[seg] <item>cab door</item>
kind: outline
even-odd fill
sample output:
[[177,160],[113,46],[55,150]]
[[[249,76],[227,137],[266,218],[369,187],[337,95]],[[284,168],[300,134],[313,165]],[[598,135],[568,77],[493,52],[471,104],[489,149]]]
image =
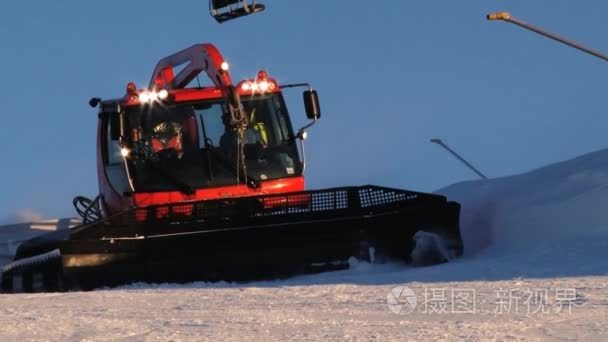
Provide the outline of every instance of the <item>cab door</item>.
[[131,188],[125,167],[125,163],[121,153],[120,140],[120,109],[118,105],[112,106],[102,104],[102,109],[99,115],[98,142],[98,169],[99,187],[104,210],[106,215],[116,213],[131,207]]

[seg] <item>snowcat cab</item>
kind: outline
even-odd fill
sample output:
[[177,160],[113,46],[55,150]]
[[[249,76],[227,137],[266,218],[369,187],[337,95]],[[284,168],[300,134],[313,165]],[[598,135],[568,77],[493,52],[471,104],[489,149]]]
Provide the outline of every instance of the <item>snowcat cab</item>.
[[218,23],[222,23],[226,21],[263,11],[266,7],[262,4],[259,4],[254,0],[250,3],[246,0],[210,0],[209,5],[210,14]]
[[[433,255],[426,259],[441,263],[463,253],[459,227],[459,204],[437,195],[371,185],[315,190],[304,190],[304,142],[307,130],[321,115],[317,93],[306,83],[282,84],[262,70],[256,76],[233,85],[228,64],[212,44],[198,44],[160,60],[147,87],[139,88],[133,83],[127,84],[124,96],[114,99],[91,98],[90,105],[99,108],[97,150],[99,194],[93,201],[78,196],[73,202],[84,223],[68,231],[61,231],[27,241],[18,248],[14,261],[2,269],[2,291],[9,292],[88,289],[138,282],[185,282],[199,280],[247,281],[348,267],[352,257],[369,261],[390,260],[409,262],[428,251]],[[304,86],[303,99],[309,124],[294,132],[281,90]],[[206,73],[213,85],[188,87],[201,72]]]
[[[200,44],[160,61],[148,88],[138,90],[133,82],[128,84],[124,98],[103,101],[99,99],[92,101],[92,105],[100,107],[98,163],[104,167],[98,171],[107,177],[100,177],[102,205],[106,217],[118,213],[131,206],[139,207],[170,202],[225,198],[304,190],[304,163],[299,154],[297,141],[303,142],[306,126],[296,135],[293,130],[280,85],[262,69],[255,78],[244,80],[234,87],[228,73],[228,65],[211,44]],[[317,92],[310,89],[304,92],[304,104],[313,123],[320,115]],[[202,70],[206,72],[214,82],[214,86],[185,88]],[[173,70],[183,64],[188,64],[176,76]],[[289,84],[284,87],[309,86],[306,84]]]

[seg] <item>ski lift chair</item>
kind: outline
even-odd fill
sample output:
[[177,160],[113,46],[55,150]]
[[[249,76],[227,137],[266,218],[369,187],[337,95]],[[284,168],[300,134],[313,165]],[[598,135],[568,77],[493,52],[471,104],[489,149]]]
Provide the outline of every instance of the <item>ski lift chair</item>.
[[266,7],[262,4],[256,4],[256,0],[251,0],[251,4],[248,0],[210,0],[209,5],[210,15],[215,18],[218,23],[222,23],[226,21],[263,11]]

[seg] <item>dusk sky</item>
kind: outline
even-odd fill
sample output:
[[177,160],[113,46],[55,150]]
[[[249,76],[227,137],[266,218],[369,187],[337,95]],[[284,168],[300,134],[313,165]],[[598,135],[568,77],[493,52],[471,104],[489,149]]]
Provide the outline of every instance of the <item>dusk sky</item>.
[[[309,131],[307,143],[307,187],[311,189],[348,185],[374,184],[428,192],[477,176],[428,139],[439,137],[491,178],[511,175],[608,147],[608,117],[605,103],[608,63],[506,23],[485,21],[485,14],[504,9],[519,18],[601,50],[608,51],[607,1],[402,1],[327,1],[265,0],[266,12],[218,25],[208,14],[207,0],[167,1],[63,1],[8,1],[0,11],[0,62],[3,68],[0,86],[0,223],[25,210],[45,218],[75,216],[70,200],[77,194],[93,197],[97,194],[96,153],[97,110],[87,106],[91,96],[106,98],[122,96],[129,81],[146,86],[157,60],[196,43],[209,42],[215,44],[230,63],[234,81],[251,77],[261,68],[283,83],[310,82],[319,93],[323,118]],[[285,90],[289,108],[295,128],[306,124],[300,90]]]

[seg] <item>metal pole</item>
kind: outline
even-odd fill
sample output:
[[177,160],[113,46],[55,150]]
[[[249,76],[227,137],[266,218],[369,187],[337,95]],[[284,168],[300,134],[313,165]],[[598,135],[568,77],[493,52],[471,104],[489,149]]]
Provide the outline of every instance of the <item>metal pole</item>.
[[544,30],[534,26],[528,23],[513,17],[510,13],[506,12],[498,12],[494,13],[488,14],[486,18],[491,21],[500,20],[508,22],[529,30],[572,47],[579,50],[604,60],[608,62],[608,55],[604,54],[600,52],[586,47],[573,41],[550,32]]
[[463,163],[483,179],[487,179],[488,178],[468,162],[449,147],[441,140],[439,139],[430,139],[431,142],[440,145],[455,157]]

